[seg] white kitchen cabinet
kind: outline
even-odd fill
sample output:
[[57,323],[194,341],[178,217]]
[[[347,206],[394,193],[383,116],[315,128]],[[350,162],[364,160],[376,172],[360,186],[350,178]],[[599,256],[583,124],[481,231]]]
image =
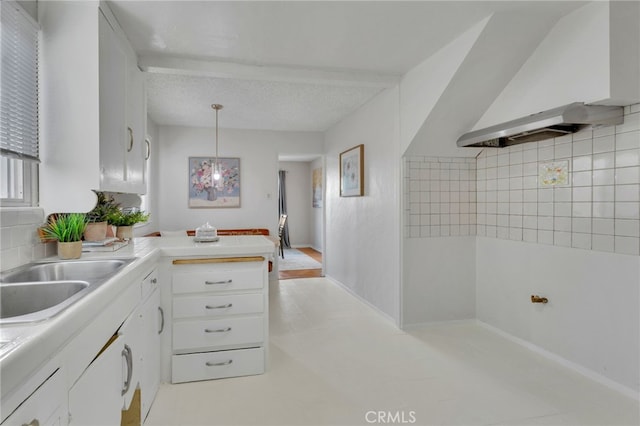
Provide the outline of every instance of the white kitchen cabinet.
[[88,367],[79,379],[69,391],[69,425],[85,426],[90,425],[118,425],[121,421],[121,412],[123,404],[123,395],[124,383],[121,376],[123,359],[127,356],[123,336],[116,335]]
[[143,281],[143,303],[139,311],[142,320],[141,355],[142,370],[140,380],[142,412],[142,419],[146,418],[159,388],[161,371],[161,336],[164,330],[164,314],[160,303],[161,299],[158,284],[157,272],[155,270]]
[[25,426],[62,426],[67,425],[67,396],[62,372],[58,370],[40,386],[2,423],[2,426]]
[[[121,423],[122,411],[130,408],[136,391],[140,386],[143,374],[142,357],[144,342],[144,328],[140,312],[141,304],[130,314],[98,353],[69,391],[69,424],[81,426],[90,425],[116,425]],[[145,286],[139,282],[130,289],[137,290],[137,300],[140,300],[140,289]],[[141,420],[141,415],[138,411],[134,416]]]
[[127,68],[127,100],[126,104],[127,118],[127,140],[125,162],[125,181],[127,182],[128,192],[132,192],[138,194],[142,194],[146,193],[146,162],[148,155],[148,147],[145,140],[146,136],[146,90],[144,73],[137,67],[137,59],[134,55],[130,55]]
[[43,2],[38,9],[38,20],[41,25],[41,56],[40,67],[42,100],[39,110],[41,129],[41,164],[39,172],[40,202],[46,213],[65,211],[88,211],[95,206],[95,195],[91,190],[98,190],[141,194],[145,192],[146,116],[144,75],[138,69],[136,55],[105,2]]
[[125,173],[127,132],[126,121],[126,108],[125,110],[127,87],[127,55],[110,24],[101,11],[99,15],[99,61],[100,77],[99,82],[100,128],[100,189],[104,191],[122,192],[126,187],[126,177]]
[[100,115],[100,189],[104,191],[123,192],[142,194],[146,192],[144,167],[145,168],[146,145],[144,140],[146,133],[146,107],[144,74],[138,69],[136,56],[120,34],[113,18],[109,19],[108,9],[102,8],[99,15],[100,77],[100,91],[99,95]]
[[172,342],[171,375],[173,383],[257,374],[265,372],[268,335],[268,294],[267,261],[262,257],[237,257],[233,258],[192,259],[175,259],[172,263]]
[[121,411],[129,408],[140,379],[140,365],[139,358],[141,331],[140,322],[137,314],[132,314],[87,368],[69,391],[69,424],[82,426],[89,425],[115,425],[121,423]]

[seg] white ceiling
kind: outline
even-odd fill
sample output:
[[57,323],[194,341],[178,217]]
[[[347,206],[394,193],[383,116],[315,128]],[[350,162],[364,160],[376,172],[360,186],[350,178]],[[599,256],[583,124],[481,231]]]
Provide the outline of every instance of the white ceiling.
[[277,1],[138,1],[117,0],[108,2],[139,57],[139,64],[148,74],[148,112],[157,124],[212,127],[215,121],[211,103],[222,103],[225,108],[220,114],[220,127],[250,129],[324,131],[356,109],[380,91],[397,83],[402,75],[437,51],[473,25],[490,14],[521,10],[523,14],[549,14],[561,16],[580,6],[579,2],[459,1],[320,1],[312,2]]

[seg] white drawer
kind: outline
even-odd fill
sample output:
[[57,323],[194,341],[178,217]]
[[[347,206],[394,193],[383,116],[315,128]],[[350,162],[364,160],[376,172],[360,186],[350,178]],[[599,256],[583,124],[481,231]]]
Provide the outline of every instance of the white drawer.
[[175,383],[231,377],[261,374],[264,373],[264,348],[255,348],[214,352],[180,355],[176,355],[172,356],[172,383]]
[[151,294],[158,286],[158,274],[157,270],[153,270],[150,274],[146,276],[142,282],[142,299],[145,300],[147,296]]
[[254,294],[234,294],[216,295],[208,296],[204,295],[194,296],[178,296],[173,298],[173,318],[212,317],[228,315],[262,313],[264,310],[264,297],[262,293]]
[[222,348],[246,344],[259,345],[264,341],[264,316],[252,316],[250,317],[238,317],[209,320],[185,321],[176,321],[173,325],[173,351],[200,350],[206,350]]
[[173,279],[173,293],[178,294],[217,291],[256,289],[263,289],[264,273],[263,262],[249,262],[247,263],[240,263],[174,266]]

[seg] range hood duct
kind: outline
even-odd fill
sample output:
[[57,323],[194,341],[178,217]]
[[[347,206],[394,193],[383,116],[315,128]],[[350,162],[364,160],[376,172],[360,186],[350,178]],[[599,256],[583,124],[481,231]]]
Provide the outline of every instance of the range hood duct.
[[586,128],[622,124],[624,111],[622,107],[616,106],[587,105],[577,102],[557,108],[541,112],[494,126],[464,134],[457,141],[457,147],[493,147],[500,148],[522,143],[539,141],[577,132]]

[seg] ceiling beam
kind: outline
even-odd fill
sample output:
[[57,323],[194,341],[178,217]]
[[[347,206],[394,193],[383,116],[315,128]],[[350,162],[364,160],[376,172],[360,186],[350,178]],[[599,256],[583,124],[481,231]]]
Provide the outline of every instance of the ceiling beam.
[[182,75],[199,77],[220,78],[283,82],[355,87],[390,88],[398,84],[401,76],[393,74],[385,74],[353,70],[337,70],[315,69],[287,66],[253,65],[230,62],[190,59],[162,56],[149,56],[141,55],[138,60],[138,65],[142,71],[152,73]]

